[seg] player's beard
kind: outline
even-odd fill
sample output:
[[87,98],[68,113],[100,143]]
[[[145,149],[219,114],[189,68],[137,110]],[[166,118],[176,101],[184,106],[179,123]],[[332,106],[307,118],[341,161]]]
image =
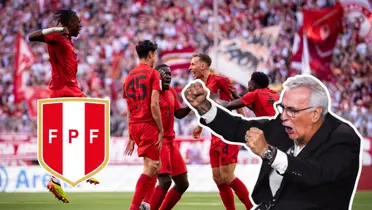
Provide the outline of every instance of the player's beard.
[[170,86],[170,83],[165,83],[163,84],[164,90],[168,90]]

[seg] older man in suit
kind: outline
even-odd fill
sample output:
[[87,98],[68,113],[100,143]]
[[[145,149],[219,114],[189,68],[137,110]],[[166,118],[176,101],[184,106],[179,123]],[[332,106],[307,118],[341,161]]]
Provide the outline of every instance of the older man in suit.
[[360,161],[361,136],[351,124],[339,118],[329,111],[330,101],[329,93],[324,85],[314,77],[301,75],[289,79],[283,84],[284,90],[280,101],[275,104],[278,112],[275,117],[264,119],[244,119],[218,106],[209,98],[207,88],[199,81],[193,82],[184,89],[183,96],[188,105],[201,117],[201,123],[220,135],[228,142],[245,144],[251,151],[262,158],[261,170],[252,195],[253,200],[258,206],[254,209],[261,210],[342,210],[351,209],[353,195],[354,195],[360,170]]

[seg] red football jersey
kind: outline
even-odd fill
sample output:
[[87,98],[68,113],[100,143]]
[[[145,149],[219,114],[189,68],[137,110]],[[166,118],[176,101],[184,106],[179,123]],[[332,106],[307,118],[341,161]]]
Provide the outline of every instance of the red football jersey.
[[227,77],[220,75],[214,74],[210,74],[208,77],[206,84],[207,88],[211,91],[210,92],[217,94],[218,92],[220,96],[220,99],[227,101],[231,101],[231,97],[232,97],[230,89],[234,89],[234,88],[231,82]]
[[46,43],[48,51],[49,56],[49,60],[51,64],[52,70],[52,79],[49,85],[49,89],[54,90],[62,89],[65,86],[78,86],[77,79],[76,81],[76,76],[78,64],[77,54],[75,50],[74,46],[70,38],[66,36],[62,35],[57,32],[44,36]]
[[[227,101],[231,101],[232,95],[230,90],[233,90],[234,88],[231,82],[227,77],[220,75],[214,74],[210,74],[208,77],[206,84],[207,88],[209,89],[211,93],[219,94],[220,98],[221,99]],[[212,134],[212,144],[216,144],[221,141],[220,139]]]
[[164,131],[164,136],[167,140],[171,140],[175,137],[174,124],[174,112],[180,109],[180,105],[176,95],[175,89],[171,88],[170,89],[165,91],[161,93],[160,98],[160,105],[162,120]]
[[143,122],[150,123],[155,123],[151,113],[151,99],[152,91],[155,90],[161,91],[161,85],[159,72],[149,66],[145,64],[139,64],[132,70],[131,70],[126,79],[123,88],[123,96],[126,100],[128,108],[131,112],[130,119],[130,123],[139,123]]
[[280,97],[278,93],[274,91],[269,88],[265,88],[263,89],[257,89],[253,91],[246,94],[240,99],[244,105],[251,105],[252,111],[255,113],[256,117],[270,116],[270,117],[275,115],[275,110],[273,106],[274,102],[278,101]]

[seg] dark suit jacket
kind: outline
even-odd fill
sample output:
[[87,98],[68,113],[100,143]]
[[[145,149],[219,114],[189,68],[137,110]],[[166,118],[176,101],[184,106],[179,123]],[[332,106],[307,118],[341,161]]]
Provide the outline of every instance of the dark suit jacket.
[[[272,196],[269,184],[269,175],[272,170],[267,161],[263,161],[258,179],[252,194],[252,198],[256,204],[271,203],[275,205],[270,209],[287,210],[344,210],[348,209],[360,166],[360,146],[361,140],[352,127],[336,118],[331,114],[327,114],[324,123],[297,157],[287,155],[288,159],[288,166],[286,171],[283,175],[283,180],[279,189],[275,197]],[[247,130],[251,127],[256,127],[264,131],[265,138],[270,145],[275,146],[282,151],[286,153],[295,143],[290,139],[281,124],[280,116],[272,120],[247,120],[231,115],[218,107],[217,115],[213,121],[208,124],[201,117],[201,123],[207,126],[217,133],[223,136],[225,140],[233,142],[245,142],[245,135]]]

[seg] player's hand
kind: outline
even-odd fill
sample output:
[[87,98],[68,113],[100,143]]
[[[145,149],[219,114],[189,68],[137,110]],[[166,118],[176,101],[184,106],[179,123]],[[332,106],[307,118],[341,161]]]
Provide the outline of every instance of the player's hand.
[[240,98],[239,94],[238,94],[236,89],[231,87],[228,88],[231,94],[230,97],[231,100],[239,99]]
[[203,87],[202,83],[198,81],[191,84],[190,84],[188,88],[183,92],[184,96],[189,103],[193,107],[197,110],[200,115],[202,115],[206,113],[210,110],[211,106],[211,102],[208,100],[207,95],[207,89]]
[[246,132],[245,141],[246,139],[246,145],[250,148],[252,152],[261,157],[263,157],[264,152],[268,149],[268,144],[265,138],[264,133],[263,131],[257,128],[253,127]]
[[69,35],[69,29],[68,31],[67,27],[63,27],[63,31],[59,32],[61,35]]
[[126,154],[131,156],[133,154],[134,148],[134,142],[133,140],[129,138],[129,139],[126,146],[125,153]]
[[158,137],[158,141],[157,141],[156,145],[158,145],[159,152],[160,150],[161,152],[163,138],[164,134],[164,131],[159,131]]
[[193,130],[193,138],[198,139],[200,138],[202,131],[203,130],[202,127],[198,126]]

